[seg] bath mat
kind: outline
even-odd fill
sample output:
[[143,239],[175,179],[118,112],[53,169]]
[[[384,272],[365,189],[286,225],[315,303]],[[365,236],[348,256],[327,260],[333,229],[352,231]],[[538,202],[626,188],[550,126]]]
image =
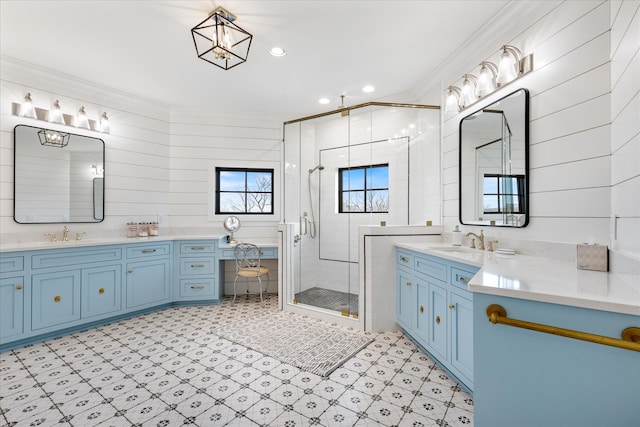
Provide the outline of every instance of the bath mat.
[[343,364],[374,339],[363,333],[331,325],[326,322],[293,313],[281,312],[269,312],[234,323],[215,328],[212,332],[218,336],[309,372],[325,377]]

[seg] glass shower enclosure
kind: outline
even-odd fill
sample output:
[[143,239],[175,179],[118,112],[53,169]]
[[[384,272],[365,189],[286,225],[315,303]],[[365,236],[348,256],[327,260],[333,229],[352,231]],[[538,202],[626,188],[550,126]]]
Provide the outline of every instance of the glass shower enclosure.
[[[362,250],[359,240],[359,227],[365,225],[408,225],[423,222],[428,184],[439,183],[439,172],[425,166],[427,144],[439,144],[439,110],[424,105],[368,103],[330,113],[289,121],[284,124],[284,222],[288,224],[293,235],[290,241],[290,274],[284,285],[284,305],[357,320],[363,311],[365,289],[361,277],[359,265]],[[425,183],[429,173],[434,174],[434,178]]]

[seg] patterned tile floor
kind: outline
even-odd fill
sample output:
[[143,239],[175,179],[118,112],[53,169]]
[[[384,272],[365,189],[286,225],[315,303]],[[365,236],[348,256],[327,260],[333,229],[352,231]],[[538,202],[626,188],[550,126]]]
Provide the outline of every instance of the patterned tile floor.
[[214,326],[224,325],[252,315],[258,310],[276,310],[277,298],[270,295],[262,307],[254,297],[239,300],[233,306],[228,298],[219,306],[174,307],[28,346],[0,353],[0,413],[3,426],[257,426],[465,426],[473,424],[473,399],[398,331],[374,334],[375,340],[326,378],[311,374],[220,338],[208,332]]

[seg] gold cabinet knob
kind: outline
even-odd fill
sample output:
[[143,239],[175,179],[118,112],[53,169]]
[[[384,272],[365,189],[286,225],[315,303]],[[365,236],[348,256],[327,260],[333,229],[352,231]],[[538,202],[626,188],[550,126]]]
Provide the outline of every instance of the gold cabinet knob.
[[407,286],[411,286],[411,282],[407,281],[406,284]]
[[21,290],[23,289],[23,285],[17,285],[16,288],[16,290]]
[[57,294],[54,298],[55,303],[56,302],[60,302],[61,301],[61,297],[58,295]]
[[409,261],[410,260],[406,257],[401,257],[401,261],[405,263],[408,263]]
[[128,273],[132,273],[133,271],[133,269],[128,269],[127,271]]
[[424,307],[421,305],[419,308],[420,313],[423,313],[424,311]]
[[105,290],[104,288],[100,288],[98,291],[99,294],[104,294]]
[[449,309],[454,309],[455,307],[455,305],[453,304],[449,304]]
[[440,316],[437,316],[435,319],[436,324],[439,324],[440,322]]

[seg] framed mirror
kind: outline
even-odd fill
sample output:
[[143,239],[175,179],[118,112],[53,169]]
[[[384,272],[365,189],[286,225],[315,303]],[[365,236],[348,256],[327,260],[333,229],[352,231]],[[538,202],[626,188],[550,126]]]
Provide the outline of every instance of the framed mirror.
[[18,223],[82,223],[101,222],[104,218],[104,143],[101,139],[55,130],[18,124],[14,129],[14,220]]
[[459,198],[460,204],[459,208],[461,224],[473,225],[512,227],[525,227],[529,220],[528,147],[529,143],[529,92],[525,89],[520,89],[512,93],[462,119],[459,128]]

